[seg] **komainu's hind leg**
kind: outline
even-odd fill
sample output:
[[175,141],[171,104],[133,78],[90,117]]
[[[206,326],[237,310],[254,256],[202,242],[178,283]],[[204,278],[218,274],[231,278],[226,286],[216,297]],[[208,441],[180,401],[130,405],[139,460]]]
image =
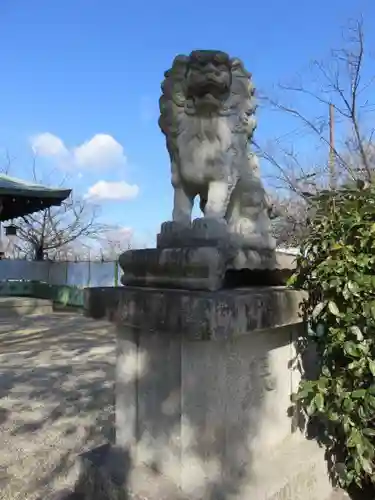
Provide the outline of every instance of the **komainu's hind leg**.
[[224,219],[226,215],[229,202],[231,194],[233,190],[233,186],[226,181],[214,181],[209,184],[207,200],[204,211],[204,216],[208,218],[220,219]]

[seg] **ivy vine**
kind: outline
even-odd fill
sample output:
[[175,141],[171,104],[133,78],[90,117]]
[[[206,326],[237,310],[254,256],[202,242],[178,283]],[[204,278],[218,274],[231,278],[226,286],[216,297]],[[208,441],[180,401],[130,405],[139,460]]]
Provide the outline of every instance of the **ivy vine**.
[[308,291],[302,308],[308,329],[308,339],[316,345],[319,374],[315,380],[302,380],[297,393],[293,395],[293,400],[298,402],[309,417],[319,421],[323,430],[325,447],[334,461],[333,474],[340,485],[346,489],[354,486],[362,488],[375,484],[375,186],[366,186],[362,183],[355,188],[347,188],[334,192],[323,192],[313,200],[314,216],[311,221],[309,234],[301,246],[301,253],[297,260],[297,270],[291,281],[292,286]]

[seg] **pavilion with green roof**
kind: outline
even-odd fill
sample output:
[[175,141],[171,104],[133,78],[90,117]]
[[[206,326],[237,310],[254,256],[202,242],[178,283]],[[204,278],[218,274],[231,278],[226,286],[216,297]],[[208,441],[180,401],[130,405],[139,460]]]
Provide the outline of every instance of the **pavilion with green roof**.
[[[31,183],[2,174],[0,174],[0,245],[1,247],[1,223],[10,220],[44,210],[54,206],[59,206],[68,198],[71,193],[71,189],[52,188],[37,184]],[[45,299],[65,305],[83,306],[83,292],[74,288],[46,283],[23,280],[10,280],[6,279],[0,283],[0,307],[2,303],[1,301],[5,299],[5,306],[0,311],[16,306],[7,304],[6,297],[11,296],[22,300],[26,297],[31,297],[35,299]],[[8,236],[15,236],[17,227],[12,224],[6,228]],[[0,247],[0,260],[4,257],[4,253]]]
[[52,188],[43,186],[38,184],[29,183],[0,173],[0,221],[5,221],[28,215],[32,213],[46,209],[55,206],[60,206],[64,200],[68,198],[71,193],[71,189]]

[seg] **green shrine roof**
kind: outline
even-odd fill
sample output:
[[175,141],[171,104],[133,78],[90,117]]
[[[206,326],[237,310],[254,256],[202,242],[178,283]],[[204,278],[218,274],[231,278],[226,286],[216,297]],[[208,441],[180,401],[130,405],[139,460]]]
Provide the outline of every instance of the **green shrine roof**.
[[0,197],[2,204],[2,209],[0,212],[0,221],[3,221],[22,216],[54,206],[58,206],[71,194],[71,189],[52,188],[37,184],[29,183],[0,173]]

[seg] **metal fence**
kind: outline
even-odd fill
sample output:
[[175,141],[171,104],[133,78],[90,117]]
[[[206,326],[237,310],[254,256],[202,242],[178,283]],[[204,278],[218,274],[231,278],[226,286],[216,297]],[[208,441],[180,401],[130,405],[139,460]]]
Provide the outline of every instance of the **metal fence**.
[[82,288],[86,287],[117,286],[120,282],[121,271],[116,261],[103,262],[97,261],[72,262],[68,261],[32,261],[17,259],[5,259],[0,261],[0,281],[19,281],[23,280],[28,281],[37,281],[46,283],[52,285],[64,285]]

